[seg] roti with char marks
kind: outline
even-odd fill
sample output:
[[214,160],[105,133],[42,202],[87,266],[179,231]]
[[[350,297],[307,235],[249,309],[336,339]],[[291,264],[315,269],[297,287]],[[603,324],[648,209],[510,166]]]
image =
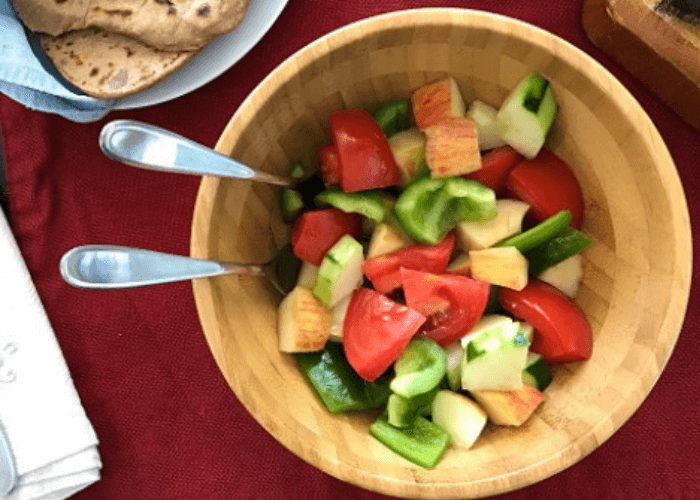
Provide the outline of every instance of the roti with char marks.
[[137,39],[157,49],[172,51],[191,51],[200,49],[216,36],[234,29],[241,23],[249,4],[249,0],[12,0],[13,6],[26,26],[33,31],[54,36],[58,36],[70,31],[88,28],[96,28]]

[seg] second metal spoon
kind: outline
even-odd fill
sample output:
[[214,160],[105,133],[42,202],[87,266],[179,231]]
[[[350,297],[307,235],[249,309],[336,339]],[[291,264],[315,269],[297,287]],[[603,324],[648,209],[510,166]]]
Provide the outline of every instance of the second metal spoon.
[[60,262],[60,272],[65,281],[78,288],[95,289],[113,289],[128,288],[166,283],[191,279],[231,274],[267,277],[274,286],[283,294],[290,292],[289,283],[293,283],[295,274],[298,270],[298,259],[292,258],[289,246],[283,248],[274,260],[262,265],[251,265],[198,259],[128,247],[109,245],[87,245],[74,248],[64,254]]

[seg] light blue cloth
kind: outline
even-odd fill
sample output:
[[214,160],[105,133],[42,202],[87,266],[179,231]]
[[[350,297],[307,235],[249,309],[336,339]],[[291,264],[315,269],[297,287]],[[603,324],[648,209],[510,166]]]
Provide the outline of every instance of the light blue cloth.
[[[54,68],[50,71],[43,66],[35,52],[41,54],[36,36],[26,31],[17,16],[9,0],[0,0],[0,92],[34,110],[62,115],[69,120],[77,122],[89,122],[96,121],[105,116],[114,107],[114,101],[96,99],[82,93],[77,89],[71,89],[61,81]],[[45,63],[50,69],[50,63]]]

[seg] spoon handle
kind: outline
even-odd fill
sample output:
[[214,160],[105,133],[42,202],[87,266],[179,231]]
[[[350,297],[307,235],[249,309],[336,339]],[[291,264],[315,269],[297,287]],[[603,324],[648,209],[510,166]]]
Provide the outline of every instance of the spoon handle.
[[134,248],[109,245],[88,245],[73,248],[63,255],[59,266],[62,277],[70,284],[78,288],[101,289],[129,288],[227,274],[264,275],[264,266],[256,265],[244,265],[204,260]]
[[259,171],[205,146],[167,130],[148,124],[132,120],[115,120],[106,124],[100,133],[99,144],[105,155],[114,160],[136,167],[164,172],[196,175],[201,176],[205,175],[250,180],[287,187],[291,187],[295,184],[292,179]]

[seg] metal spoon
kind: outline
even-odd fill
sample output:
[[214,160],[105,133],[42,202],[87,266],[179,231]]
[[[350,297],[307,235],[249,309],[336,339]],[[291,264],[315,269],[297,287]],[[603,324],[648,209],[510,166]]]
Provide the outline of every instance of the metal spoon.
[[250,180],[287,187],[297,187],[297,180],[291,178],[258,171],[234,159],[198,143],[159,127],[132,120],[114,120],[105,125],[100,133],[99,144],[105,155],[114,160],[133,166],[150,170],[203,176],[207,175]]
[[78,288],[95,289],[115,289],[128,288],[173,282],[196,278],[210,277],[231,274],[267,277],[280,293],[285,294],[291,291],[301,262],[292,255],[290,245],[285,246],[272,261],[261,265],[254,265],[204,260],[128,247],[109,245],[87,245],[73,248],[63,255],[59,266],[61,274],[65,281]]
[[13,455],[9,445],[9,441],[1,424],[0,426],[0,497],[8,496],[10,492],[14,489],[17,479],[17,472],[15,467]]

